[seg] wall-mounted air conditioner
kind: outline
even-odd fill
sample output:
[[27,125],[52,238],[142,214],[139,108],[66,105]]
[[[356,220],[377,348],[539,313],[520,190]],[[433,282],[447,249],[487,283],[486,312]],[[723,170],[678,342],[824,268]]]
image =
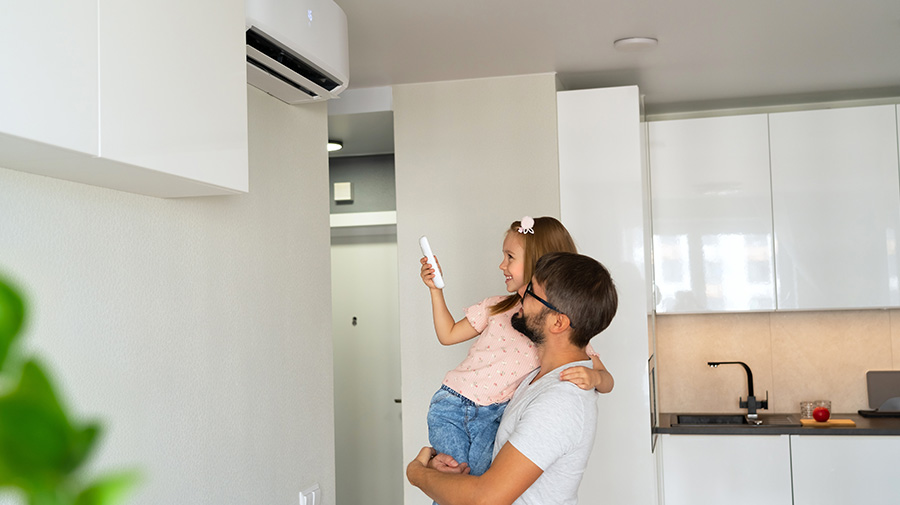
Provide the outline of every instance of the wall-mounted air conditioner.
[[248,83],[290,104],[297,104],[334,98],[347,87],[349,80],[349,62],[347,20],[341,8],[331,0],[246,0],[246,29],[247,79]]

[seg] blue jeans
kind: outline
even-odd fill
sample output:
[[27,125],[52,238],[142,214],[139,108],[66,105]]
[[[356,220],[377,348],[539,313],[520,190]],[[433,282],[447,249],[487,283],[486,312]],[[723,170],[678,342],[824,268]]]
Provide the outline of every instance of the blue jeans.
[[493,454],[494,441],[502,415],[508,402],[483,406],[478,405],[443,384],[432,398],[427,418],[430,444],[439,452],[450,455],[459,463],[468,462],[472,475],[481,475],[489,468]]

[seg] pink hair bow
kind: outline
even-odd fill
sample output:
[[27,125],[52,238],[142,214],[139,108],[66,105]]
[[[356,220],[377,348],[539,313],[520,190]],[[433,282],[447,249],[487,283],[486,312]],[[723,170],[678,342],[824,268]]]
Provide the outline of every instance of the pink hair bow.
[[520,233],[525,234],[534,234],[534,228],[533,230],[534,223],[534,219],[529,216],[524,216],[520,222],[521,226],[516,230]]

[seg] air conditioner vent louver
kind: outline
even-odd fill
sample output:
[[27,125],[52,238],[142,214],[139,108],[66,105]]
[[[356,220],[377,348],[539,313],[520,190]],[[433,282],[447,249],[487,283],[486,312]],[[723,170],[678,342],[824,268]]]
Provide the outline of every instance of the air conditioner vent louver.
[[[246,31],[246,44],[317,85],[329,91],[333,91],[341,85],[317,68],[299,57],[286,50],[276,43],[270,40],[263,34],[254,28]],[[269,71],[256,60],[255,64],[261,68],[274,74],[283,80],[285,78],[278,73]]]
[[267,67],[249,56],[247,56],[247,63],[257,68],[271,76],[302,92],[311,97],[316,97],[317,95],[313,92],[294,82],[277,72]]
[[248,84],[291,105],[324,101],[336,98],[349,86],[349,59],[346,15],[334,0],[245,0],[246,15],[245,20],[246,77]]

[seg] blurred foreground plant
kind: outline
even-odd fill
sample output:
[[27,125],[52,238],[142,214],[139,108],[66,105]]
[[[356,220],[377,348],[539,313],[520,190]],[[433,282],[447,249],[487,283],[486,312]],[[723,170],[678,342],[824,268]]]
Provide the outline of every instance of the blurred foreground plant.
[[118,503],[138,478],[134,472],[120,473],[85,483],[78,470],[88,457],[101,431],[98,423],[78,423],[72,420],[59,400],[46,373],[34,358],[18,356],[15,342],[27,314],[21,297],[13,287],[0,278],[0,489],[17,488],[30,505],[110,505]]

